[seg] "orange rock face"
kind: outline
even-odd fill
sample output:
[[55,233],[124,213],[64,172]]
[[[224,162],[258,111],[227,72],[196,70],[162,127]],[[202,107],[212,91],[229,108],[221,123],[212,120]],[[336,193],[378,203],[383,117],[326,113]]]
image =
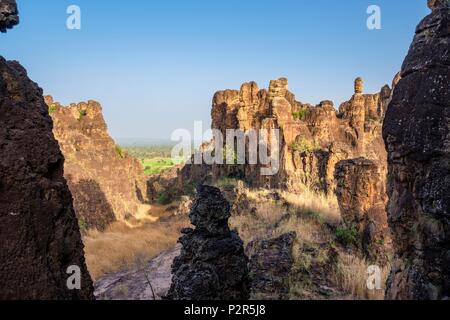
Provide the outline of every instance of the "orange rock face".
[[392,249],[392,242],[385,209],[387,201],[385,186],[385,180],[380,174],[379,166],[372,161],[362,158],[346,160],[340,162],[336,165],[335,176],[337,186],[336,193],[344,222],[349,228],[355,227],[359,234],[360,244],[362,250],[365,256],[372,262],[382,264],[386,264],[389,259],[389,254]]
[[287,189],[295,192],[305,186],[318,190],[331,191],[334,187],[334,172],[336,163],[342,160],[361,157],[373,160],[379,165],[382,175],[386,173],[386,153],[381,135],[381,128],[387,106],[391,97],[391,88],[384,86],[378,94],[363,94],[362,78],[355,81],[355,94],[350,100],[341,104],[338,111],[331,101],[324,101],[315,106],[296,101],[295,96],[289,91],[287,78],[270,81],[269,90],[259,89],[255,82],[244,83],[239,91],[235,90],[218,91],[214,96],[212,111],[212,128],[220,130],[225,137],[227,129],[255,130],[266,128],[271,130],[279,128],[281,144],[280,155],[280,171],[274,176],[261,176],[258,165],[213,165],[212,169],[214,177],[233,176],[245,179],[248,184],[256,187],[260,186]]
[[52,97],[45,97],[55,126],[53,131],[66,160],[64,170],[64,174],[74,198],[74,204],[81,226],[87,229],[94,227],[101,230],[114,220],[126,220],[145,212],[148,208],[146,204],[147,198],[147,192],[146,179],[142,166],[139,161],[129,156],[120,149],[109,135],[100,104],[94,101],[83,102],[65,107],[53,102]]

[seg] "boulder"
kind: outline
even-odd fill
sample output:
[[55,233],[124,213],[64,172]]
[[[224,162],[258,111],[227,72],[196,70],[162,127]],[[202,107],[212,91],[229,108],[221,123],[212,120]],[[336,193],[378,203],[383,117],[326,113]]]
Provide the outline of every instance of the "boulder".
[[273,239],[254,241],[250,242],[246,248],[246,252],[250,259],[249,266],[251,293],[251,297],[255,299],[274,300],[282,300],[288,298],[289,290],[289,279],[294,262],[293,253],[293,247],[296,236],[296,232],[290,232]]

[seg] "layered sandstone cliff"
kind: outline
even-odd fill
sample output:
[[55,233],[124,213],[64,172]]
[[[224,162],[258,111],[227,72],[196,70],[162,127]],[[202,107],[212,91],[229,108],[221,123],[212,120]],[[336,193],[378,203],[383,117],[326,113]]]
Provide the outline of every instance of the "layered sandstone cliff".
[[383,130],[389,157],[388,193],[390,198],[388,209],[389,223],[394,235],[395,256],[387,296],[392,299],[449,299],[450,293],[450,125],[450,0],[429,0],[429,6],[433,11],[417,27],[414,39],[401,71],[402,78],[395,91],[387,112]]
[[74,206],[83,229],[95,228],[102,230],[111,222],[117,220],[128,220],[133,217],[146,214],[148,210],[146,178],[141,163],[121,150],[109,135],[100,104],[94,101],[83,102],[65,107],[53,101],[52,97],[47,96],[46,101],[54,124],[53,133],[58,141],[65,159],[64,174],[67,180],[74,199]]
[[[42,89],[28,78],[26,70],[18,63],[0,58],[0,299],[93,299],[93,287],[85,262],[82,242],[70,192],[63,175],[64,159],[52,132],[52,122],[42,95]],[[5,27],[3,18],[10,17],[9,5],[15,5],[15,1],[0,1],[1,28]],[[80,271],[80,288],[76,290],[77,284],[69,279],[74,269]],[[12,25],[8,22],[6,27]]]
[[[278,128],[280,135],[280,164],[278,173],[272,176],[262,175],[260,169],[265,165],[198,165],[186,166],[183,170],[184,177],[196,180],[206,180],[209,174],[213,179],[228,176],[244,179],[251,186],[287,189],[293,191],[298,191],[305,186],[330,193],[335,187],[334,175],[335,165],[342,160],[363,157],[372,160],[379,166],[382,176],[386,171],[386,153],[381,133],[382,124],[392,91],[387,85],[377,94],[363,94],[363,82],[359,77],[355,82],[355,93],[349,101],[342,103],[337,111],[331,101],[324,101],[315,106],[298,102],[288,88],[288,80],[283,78],[270,82],[269,90],[259,89],[255,82],[245,83],[240,90],[230,90],[220,91],[214,94],[212,112],[212,128],[220,130],[225,138],[227,129],[239,129],[243,131],[265,129],[269,136]],[[264,142],[270,146],[268,137]],[[393,86],[399,80],[395,79]]]

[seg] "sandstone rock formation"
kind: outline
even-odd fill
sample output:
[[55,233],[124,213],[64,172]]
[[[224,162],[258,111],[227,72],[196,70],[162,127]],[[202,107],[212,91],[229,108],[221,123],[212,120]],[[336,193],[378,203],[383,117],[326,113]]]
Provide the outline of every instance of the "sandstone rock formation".
[[[255,82],[244,83],[239,91],[235,90],[220,91],[214,94],[212,112],[212,128],[220,130],[225,138],[227,129],[239,129],[243,131],[265,129],[271,134],[276,129],[280,129],[280,170],[275,176],[262,176],[259,169],[264,165],[237,165],[233,164],[219,165],[188,165],[182,170],[183,180],[205,181],[214,180],[226,176],[243,179],[251,186],[287,189],[291,191],[300,191],[305,186],[331,193],[335,187],[334,170],[337,162],[362,156],[376,162],[382,171],[386,172],[386,153],[381,133],[382,124],[387,106],[391,98],[391,89],[385,85],[378,94],[363,94],[363,81],[359,77],[355,82],[355,93],[349,101],[342,103],[337,111],[331,101],[324,101],[315,106],[296,101],[294,96],[288,89],[288,79],[282,78],[271,82],[268,90],[260,90]],[[269,145],[269,141],[264,141]]]
[[258,241],[254,241],[248,244],[246,248],[246,252],[250,259],[249,266],[251,293],[251,297],[255,299],[274,300],[288,299],[289,285],[288,281],[294,261],[293,256],[293,247],[296,236],[296,232],[292,232],[273,239]]
[[395,258],[387,292],[388,299],[449,299],[450,293],[450,125],[450,0],[430,0],[429,5],[433,11],[417,27],[415,37],[402,68],[400,81],[397,86],[387,112],[383,130],[383,135],[387,145],[389,170],[388,181],[389,185],[388,192],[390,199],[388,207],[389,224],[393,232],[394,240]]
[[67,180],[74,199],[74,206],[81,225],[84,230],[92,228],[103,230],[107,225],[116,220],[124,221],[139,215],[145,215],[149,208],[147,204],[147,191],[146,178],[141,163],[121,150],[109,135],[100,104],[94,101],[83,102],[65,107],[53,101],[53,97],[47,96],[46,101],[54,124],[53,133],[58,141],[65,159],[64,174]]
[[380,169],[374,162],[363,158],[340,161],[336,166],[335,177],[337,185],[336,189],[336,193],[342,216],[344,222],[348,228],[356,228],[361,241],[360,245],[364,254],[371,262],[384,265],[388,262],[391,249],[391,238],[385,208],[387,201],[384,179],[380,174]]
[[0,0],[0,32],[6,32],[6,31],[19,23],[19,19],[16,1],[14,0]]
[[[63,175],[64,158],[52,133],[52,122],[40,88],[27,77],[26,70],[16,62],[7,61],[0,57],[0,243],[0,299],[93,299],[92,282],[86,267],[80,234],[72,203],[72,198]],[[79,266],[81,273],[81,290],[69,290],[66,283],[70,275],[66,273],[69,266]]]
[[219,189],[207,186],[200,186],[197,191],[198,195],[194,203],[189,216],[196,229],[183,229],[183,235],[179,241],[182,245],[181,255],[175,259],[172,267],[173,279],[167,298],[174,300],[243,300],[249,297],[247,259],[244,253],[243,244],[237,233],[229,230],[228,221],[230,214],[230,206],[221,193]]

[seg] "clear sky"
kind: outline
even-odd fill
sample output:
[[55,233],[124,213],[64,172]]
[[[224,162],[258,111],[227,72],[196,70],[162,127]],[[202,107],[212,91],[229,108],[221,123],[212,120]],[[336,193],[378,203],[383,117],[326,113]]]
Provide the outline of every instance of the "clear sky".
[[[424,0],[178,0],[18,0],[21,24],[6,34],[0,34],[0,54],[11,60],[17,60],[25,66],[31,78],[58,101],[64,104],[92,99],[102,104],[110,133],[116,138],[146,138],[169,139],[173,129],[184,128],[193,131],[194,120],[203,120],[208,128],[210,124],[211,99],[215,91],[229,88],[237,90],[244,81],[256,80],[261,89],[267,87],[270,79],[288,77],[292,91],[300,101],[316,104],[322,100],[333,100],[337,106],[353,94],[353,79],[361,75],[365,80],[367,92],[376,92],[385,84],[391,84],[392,78],[399,69],[411,42],[416,25],[429,11]],[[369,15],[365,12],[370,4],[381,7],[382,30],[369,30],[365,24]],[[67,7],[74,4],[81,8],[81,30],[66,29]]]

